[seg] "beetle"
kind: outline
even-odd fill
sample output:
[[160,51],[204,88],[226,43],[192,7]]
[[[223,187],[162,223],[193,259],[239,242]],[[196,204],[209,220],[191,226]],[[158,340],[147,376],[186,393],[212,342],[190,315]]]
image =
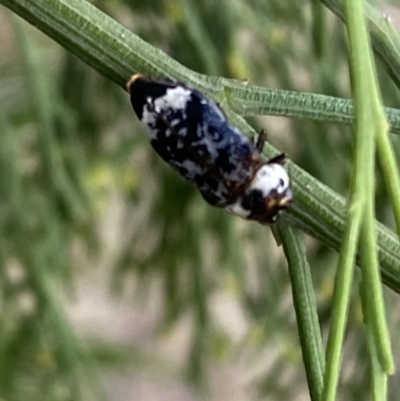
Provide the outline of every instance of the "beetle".
[[138,118],[145,126],[152,146],[162,159],[187,180],[195,184],[203,197],[210,205],[222,208],[245,219],[255,220],[263,224],[271,224],[276,222],[281,212],[289,206],[293,199],[290,177],[283,166],[287,156],[281,154],[269,160],[263,159],[262,152],[266,138],[263,130],[254,144],[237,128],[230,124],[224,112],[220,106],[197,90],[189,87],[182,83],[165,80],[156,80],[141,74],[134,74],[126,85],[133,108]]

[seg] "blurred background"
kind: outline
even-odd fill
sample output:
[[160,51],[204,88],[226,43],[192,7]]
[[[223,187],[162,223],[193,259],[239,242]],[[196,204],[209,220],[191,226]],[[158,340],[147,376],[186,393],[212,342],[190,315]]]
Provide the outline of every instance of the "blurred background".
[[[35,29],[0,7],[0,363],[0,400],[163,400],[188,401],[203,400],[309,400],[285,260],[269,229],[207,206],[199,194],[156,156],[131,108],[127,94]],[[225,0],[95,0],[91,2],[142,37],[188,67],[203,73],[241,79],[269,87],[350,97],[344,28],[341,22],[315,1],[308,2]],[[351,131],[349,127],[271,117],[250,120],[254,127],[267,129],[270,142],[303,168],[341,194],[346,195],[351,161]],[[365,399],[368,389],[368,361],[359,302],[356,297],[351,306],[340,399]],[[323,335],[328,326],[337,254],[307,236],[308,257],[312,268]],[[379,170],[377,174],[377,217],[391,228],[394,225]],[[399,303],[392,291],[386,291],[395,352],[398,357]],[[378,61],[379,72],[386,106],[399,107],[399,94]],[[397,399],[399,379],[390,382],[391,399]],[[394,19],[400,14],[394,5],[382,8]]]

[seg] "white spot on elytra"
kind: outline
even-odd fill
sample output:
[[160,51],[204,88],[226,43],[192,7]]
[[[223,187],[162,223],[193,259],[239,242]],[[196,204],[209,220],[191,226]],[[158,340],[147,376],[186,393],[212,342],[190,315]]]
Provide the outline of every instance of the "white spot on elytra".
[[[158,116],[169,109],[176,110],[185,110],[187,103],[190,99],[192,94],[191,90],[181,86],[177,86],[166,90],[166,94],[154,99],[150,96],[146,98],[146,104],[143,108],[142,119],[141,118],[142,123],[148,127],[148,132],[150,139],[157,139],[157,133],[150,128],[155,125]],[[175,119],[173,123],[179,124],[179,120]],[[165,136],[168,136],[167,132]]]
[[144,124],[147,129],[148,136],[152,139],[156,139],[157,137],[157,132],[152,129],[151,126],[154,126],[156,122],[156,115],[154,112],[147,110],[149,109],[145,106],[143,109],[142,117],[141,122]]
[[210,156],[211,159],[214,160],[217,158],[218,154],[218,149],[216,148],[214,143],[211,138],[208,137],[203,134],[204,130],[204,128],[198,128],[197,131],[197,135],[200,139],[197,141],[193,141],[192,143],[192,147],[195,147],[203,145],[207,148],[207,151]]
[[155,108],[162,111],[166,109],[174,109],[176,110],[185,109],[187,103],[190,99],[192,91],[188,89],[181,86],[178,86],[173,88],[167,89],[166,94],[154,100],[154,104]]
[[193,176],[195,175],[199,175],[204,173],[203,168],[194,162],[188,159],[185,160],[185,161],[178,163],[175,164],[178,165],[176,166],[185,168],[188,172],[193,174]]

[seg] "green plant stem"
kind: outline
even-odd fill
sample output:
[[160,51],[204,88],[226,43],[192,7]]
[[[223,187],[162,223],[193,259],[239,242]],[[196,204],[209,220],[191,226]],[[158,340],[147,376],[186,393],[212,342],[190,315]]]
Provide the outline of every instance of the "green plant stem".
[[383,401],[387,400],[387,384],[388,376],[384,371],[379,361],[378,355],[374,339],[374,335],[372,332],[372,328],[367,328],[367,337],[370,359],[371,363],[372,381],[371,385],[372,387],[372,399],[375,401]]
[[[243,116],[266,115],[270,115],[290,117],[350,125],[354,122],[354,105],[351,100],[318,94],[281,90],[270,89],[253,85],[243,85],[231,80],[225,80],[226,84],[225,90],[228,98],[229,106],[237,113]],[[400,110],[392,108],[385,108],[385,113],[389,123],[391,132],[395,134],[400,134]]]
[[[388,68],[390,75],[399,88],[400,86],[400,39],[399,34],[390,17],[374,9],[370,4],[365,3],[365,15],[370,33],[374,51],[379,55]],[[378,155],[381,163],[393,210],[398,234],[400,235],[400,179],[396,161],[393,149],[389,139],[385,132],[379,131],[376,138]],[[344,15],[342,3],[337,0],[320,0],[326,6],[344,21]],[[397,133],[397,122],[393,122],[393,117],[397,120],[397,110],[394,116],[391,109],[386,108],[385,113],[389,123],[391,132]]]
[[360,290],[364,320],[366,330],[367,342],[371,366],[371,375],[372,379],[371,381],[372,399],[375,401],[383,401],[387,399],[387,374],[383,370],[379,361],[375,341],[373,330],[370,321],[371,317],[369,312],[371,308],[367,305],[370,300],[368,290],[362,281],[361,283]]
[[[385,308],[380,279],[374,228],[370,219],[364,218],[360,239],[360,247],[362,250],[362,268],[364,292],[367,296],[366,308],[369,316],[368,323],[374,336],[375,346],[377,357],[380,363],[382,371],[389,374],[393,374],[395,370],[390,341],[390,335],[387,325]],[[364,213],[373,212],[374,201],[368,201]]]
[[320,2],[319,0],[312,0],[311,2],[312,12],[313,16],[311,21],[312,25],[312,30],[311,37],[313,41],[313,45],[314,51],[318,60],[322,60],[326,53],[329,46],[328,39],[328,32],[326,28],[327,20],[327,11]]
[[[371,35],[371,40],[374,51],[380,57],[387,67],[391,77],[398,87],[400,87],[400,38],[398,32],[391,19],[386,15],[380,11],[375,9],[371,4],[365,3],[364,13],[368,26],[369,31]],[[339,0],[319,0],[340,18],[345,21],[343,4],[346,4]]]
[[350,295],[354,269],[354,262],[357,246],[359,229],[361,225],[362,211],[361,207],[353,204],[353,207],[349,209],[349,221],[343,237],[343,245],[340,253],[337,272],[335,282],[335,289],[333,299],[333,306],[330,329],[326,354],[326,369],[324,377],[324,386],[322,400],[327,401],[335,400],[336,391],[339,375],[339,367],[341,359],[341,347],[343,342],[345,326],[346,326],[348,305]]
[[390,347],[390,343],[384,316],[384,307],[378,269],[376,241],[373,223],[374,219],[374,187],[375,133],[379,131],[385,132],[387,127],[380,100],[369,43],[364,17],[362,0],[350,0],[345,3],[346,17],[350,50],[349,57],[354,99],[356,107],[355,152],[352,176],[352,187],[350,196],[348,229],[349,237],[345,236],[339,259],[339,266],[335,284],[332,320],[328,339],[327,354],[327,368],[324,380],[323,399],[327,401],[335,400],[340,368],[340,361],[349,301],[355,252],[355,246],[360,235],[361,264],[365,289],[371,299],[367,304],[368,309],[369,323],[374,333],[374,339],[380,360],[385,369],[393,369],[393,364]]
[[390,200],[393,210],[398,235],[400,236],[400,178],[395,155],[391,141],[387,133],[383,132],[377,132],[376,138],[377,150],[379,159],[384,175],[386,187],[387,187]]
[[364,3],[360,0],[352,0],[345,4],[346,18],[349,33],[350,51],[350,61],[355,101],[358,108],[357,117],[358,124],[356,136],[360,147],[365,146],[367,150],[363,162],[363,168],[364,214],[360,240],[361,262],[363,278],[362,282],[368,294],[367,308],[376,345],[377,354],[383,371],[390,374],[394,372],[394,364],[391,347],[389,331],[387,326],[384,301],[380,279],[375,228],[374,224],[375,214],[375,139],[387,136],[388,127],[383,110],[380,92],[363,11]]
[[[224,79],[213,77],[206,77],[189,70],[170,58],[164,53],[148,44],[86,1],[81,0],[0,0],[0,2],[30,22],[101,73],[123,87],[131,74],[138,71],[150,75],[169,77],[177,79],[224,100]],[[346,209],[343,198],[335,193],[294,164],[289,162],[288,167],[293,179],[296,201],[289,211],[296,225],[335,249],[339,249],[345,228]],[[395,235],[382,225],[377,224],[378,239],[383,282],[400,293],[400,245]],[[239,115],[229,113],[232,122],[247,134],[255,134]],[[266,145],[266,154],[270,155],[278,153],[272,146]]]
[[282,218],[278,225],[283,247],[288,263],[289,273],[291,278],[293,299],[302,351],[306,372],[308,385],[312,401],[319,401],[322,393],[323,383],[323,375],[325,367],[325,361],[320,328],[318,319],[317,308],[312,280],[309,265],[306,258],[306,252],[303,239],[300,233],[292,228]]

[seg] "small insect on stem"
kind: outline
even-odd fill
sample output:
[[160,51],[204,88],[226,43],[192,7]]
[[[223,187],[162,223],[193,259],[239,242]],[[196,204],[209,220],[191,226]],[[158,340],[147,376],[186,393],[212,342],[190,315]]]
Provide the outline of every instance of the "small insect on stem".
[[266,132],[262,131],[254,144],[237,128],[229,123],[222,109],[214,102],[198,91],[183,84],[166,80],[155,80],[137,73],[128,81],[127,86],[133,108],[137,116],[147,129],[151,144],[160,157],[187,180],[195,184],[205,200],[211,205],[222,208],[246,219],[255,220],[263,224],[270,224],[276,222],[280,213],[289,206],[293,199],[289,176],[284,167],[285,155],[281,154],[267,161],[261,156],[266,138]]

